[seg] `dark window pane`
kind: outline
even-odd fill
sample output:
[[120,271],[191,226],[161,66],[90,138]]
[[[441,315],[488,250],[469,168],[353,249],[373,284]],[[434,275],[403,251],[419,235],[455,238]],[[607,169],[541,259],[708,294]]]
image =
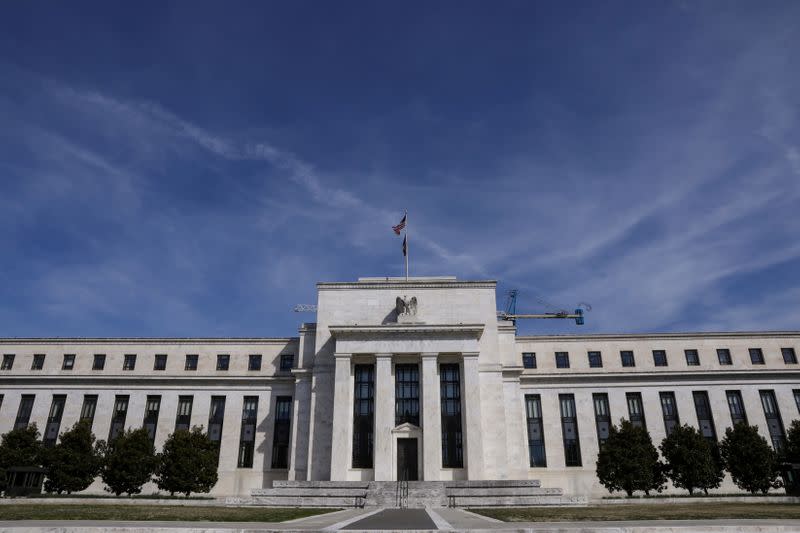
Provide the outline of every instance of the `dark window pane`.
[[280,360],[280,371],[288,371],[292,370],[294,362],[294,354],[282,354]]
[[536,353],[522,353],[523,368],[532,369],[537,367],[536,362]]
[[95,354],[93,360],[93,365],[92,370],[103,370],[104,368],[106,358],[105,354]]
[[628,407],[629,419],[634,426],[646,429],[646,423],[644,413],[641,393],[635,392],[630,393],[626,393],[626,399]]
[[668,437],[679,424],[679,418],[677,408],[676,400],[674,392],[660,392],[660,398],[666,434]]
[[257,416],[258,402],[258,397],[254,396],[244,397],[242,415],[239,452],[237,464],[239,468],[252,468],[253,463]]
[[249,357],[248,370],[253,371],[257,371],[261,369],[261,365],[262,357],[260,354],[251,354]]
[[546,459],[545,441],[542,417],[541,416],[541,401],[539,395],[525,395],[526,413],[529,453],[529,463],[531,467],[547,467]]
[[595,393],[593,396],[593,401],[595,413],[598,439],[601,446],[604,444],[608,437],[611,423],[610,409],[609,406],[608,395],[604,393]]
[[707,440],[714,442],[717,440],[715,427],[711,410],[708,393],[704,391],[693,391],[693,397],[700,431]]
[[750,348],[749,353],[752,364],[764,364],[764,359],[762,349],[758,348]]
[[589,351],[588,356],[589,368],[598,368],[602,367],[602,359],[601,352],[597,351]]
[[230,355],[226,354],[218,354],[217,357],[217,361],[216,370],[227,371],[229,368]]
[[124,354],[123,370],[134,370],[136,362],[136,354]]
[[187,354],[185,357],[185,370],[190,371],[195,371],[197,370],[199,354]]
[[34,354],[31,369],[34,370],[42,370],[44,364],[45,358],[45,354]]
[[747,423],[747,418],[744,405],[740,391],[736,390],[726,391],[726,395],[732,420],[734,426],[738,423]]
[[579,434],[573,394],[559,394],[559,401],[561,412],[562,433],[565,453],[565,466],[582,466],[580,447],[578,436]]
[[732,361],[730,351],[729,349],[717,349],[718,360],[720,365],[731,365]]
[[446,468],[463,468],[463,439],[461,417],[460,378],[459,364],[440,364],[440,375],[442,450],[442,466]]
[[569,360],[569,356],[568,352],[555,352],[556,366],[558,368],[570,368]]
[[633,351],[622,351],[620,352],[622,367],[635,367],[635,362],[634,355]]
[[667,366],[667,361],[666,352],[663,350],[653,350],[652,352],[655,366]]
[[419,374],[418,365],[414,364],[397,364],[395,367],[395,426],[408,422],[416,426],[420,426],[419,413]]
[[781,348],[781,351],[785,364],[797,364],[797,359],[795,349],[790,347],[791,348]]
[[155,354],[154,359],[154,370],[161,371],[166,370],[167,358],[167,354]]
[[13,367],[13,363],[15,358],[15,354],[4,354],[3,356],[2,365],[0,365],[0,370],[11,370]]
[[272,468],[279,469],[283,469],[288,468],[288,464],[290,437],[291,416],[292,398],[287,396],[279,396],[276,400],[276,407],[272,457]]
[[374,365],[368,364],[359,364],[354,366],[354,379],[355,383],[354,404],[352,463],[353,468],[373,468],[374,422]]
[[700,363],[698,351],[694,349],[686,349],[685,352],[686,361],[688,366],[699,366]]
[[773,447],[776,452],[781,452],[786,442],[785,432],[777,402],[775,396],[774,391],[770,390],[761,390],[760,393],[762,403],[770,436],[772,441]]

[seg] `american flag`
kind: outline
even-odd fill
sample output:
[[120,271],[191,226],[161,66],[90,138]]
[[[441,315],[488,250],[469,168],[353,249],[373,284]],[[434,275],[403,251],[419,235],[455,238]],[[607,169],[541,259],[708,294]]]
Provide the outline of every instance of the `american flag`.
[[404,215],[399,224],[392,227],[392,228],[396,235],[400,235],[402,230],[406,227],[406,215]]

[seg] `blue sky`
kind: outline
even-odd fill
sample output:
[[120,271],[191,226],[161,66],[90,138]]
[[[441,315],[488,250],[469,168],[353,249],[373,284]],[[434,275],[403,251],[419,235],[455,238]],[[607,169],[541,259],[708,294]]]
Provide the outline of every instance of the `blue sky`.
[[520,289],[518,311],[534,311],[592,303],[586,326],[554,321],[521,323],[520,332],[608,332],[799,329],[800,305],[800,2],[738,2],[632,2],[134,2],[6,2],[0,14],[0,336],[289,336],[310,316],[291,313],[293,303],[315,303],[315,282],[403,274],[399,240],[389,228],[409,208],[412,275],[451,275],[471,279],[498,279],[498,303],[508,288]]

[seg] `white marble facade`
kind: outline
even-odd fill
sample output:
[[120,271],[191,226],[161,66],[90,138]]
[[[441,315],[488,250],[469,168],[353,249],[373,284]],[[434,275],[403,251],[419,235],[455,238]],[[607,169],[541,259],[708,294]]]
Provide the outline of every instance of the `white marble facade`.
[[[517,336],[513,323],[496,320],[496,282],[433,278],[362,278],[353,283],[318,283],[317,323],[302,324],[297,337],[280,338],[104,339],[0,339],[5,366],[0,372],[0,434],[25,421],[19,410],[23,395],[34,398],[29,420],[45,431],[54,396],[66,395],[59,430],[70,427],[80,417],[85,395],[98,396],[93,428],[98,438],[108,438],[116,396],[129,396],[125,427],[142,426],[148,396],[159,396],[160,404],[154,437],[157,449],[175,428],[180,397],[191,397],[190,425],[209,426],[212,397],[225,397],[218,482],[212,495],[248,495],[253,488],[269,487],[274,479],[321,480],[394,480],[411,446],[417,454],[415,477],[426,480],[479,479],[541,479],[543,486],[563,488],[568,495],[601,495],[604,491],[593,474],[598,444],[593,394],[606,393],[613,422],[629,416],[626,393],[641,393],[644,421],[656,444],[666,435],[659,393],[674,392],[680,423],[699,424],[692,394],[703,391],[708,395],[715,433],[720,438],[732,422],[726,391],[740,391],[748,421],[770,437],[760,392],[773,391],[784,428],[799,416],[795,390],[800,391],[800,371],[785,349],[800,353],[800,332],[536,336]],[[371,463],[354,467],[355,365],[366,365],[372,370]],[[460,462],[443,466],[442,365],[457,365],[461,432]],[[414,422],[395,423],[396,365],[415,365],[419,413]],[[539,395],[546,466],[530,466],[525,395]],[[580,452],[580,466],[566,466],[559,398],[562,394],[573,395]],[[276,454],[276,406],[291,397],[291,419],[285,468]],[[245,398],[257,397],[252,460],[240,462],[240,443],[247,426],[242,417]],[[396,313],[398,296],[408,303],[416,297],[415,312]],[[556,368],[555,352],[568,352],[569,368]],[[621,351],[633,351],[635,366],[621,366]],[[523,368],[522,353],[535,353],[536,368]],[[603,366],[589,367],[589,351],[600,351]],[[667,366],[655,366],[653,350],[665,350]],[[760,348],[764,364],[752,364],[749,349]],[[688,366],[685,350],[697,350],[699,365]],[[164,370],[153,369],[156,353],[168,356]],[[717,349],[730,351],[731,365],[720,365]],[[106,355],[103,369],[92,369],[96,354]],[[217,369],[219,355],[229,355],[229,369]],[[33,369],[34,353],[45,355],[42,369]],[[134,369],[123,369],[125,356],[136,354]],[[187,369],[187,355],[197,355],[197,369]],[[73,369],[64,368],[64,355],[75,355]],[[249,368],[252,355],[260,355],[261,368]],[[88,492],[102,491],[99,480]],[[728,479],[721,490],[733,491]]]

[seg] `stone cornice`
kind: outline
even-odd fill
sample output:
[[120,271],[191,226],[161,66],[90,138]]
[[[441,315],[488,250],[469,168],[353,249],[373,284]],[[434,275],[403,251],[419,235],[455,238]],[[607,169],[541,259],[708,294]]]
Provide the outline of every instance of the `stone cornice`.
[[608,334],[604,333],[598,334],[574,335],[544,335],[516,336],[516,342],[559,342],[612,340],[636,340],[640,339],[649,340],[692,339],[715,338],[761,338],[800,337],[800,331],[765,331],[761,332],[689,332],[667,333],[633,333],[629,334],[619,333]]
[[0,345],[17,344],[123,344],[127,345],[144,344],[170,344],[174,345],[183,344],[283,344],[299,341],[299,337],[275,338],[254,338],[250,337],[208,338],[198,337],[176,338],[124,337],[50,337],[46,338],[10,337],[0,338]]
[[318,290],[385,289],[441,289],[464,288],[478,288],[495,289],[498,282],[491,280],[473,281],[425,279],[417,281],[411,279],[410,281],[390,279],[386,281],[337,282],[321,282],[317,283]]
[[480,339],[484,329],[484,324],[442,324],[438,325],[428,324],[388,324],[384,325],[337,325],[328,327],[331,333],[335,338],[357,338],[366,336],[383,338],[404,337],[414,336],[419,337],[435,337],[447,334],[471,338]]

